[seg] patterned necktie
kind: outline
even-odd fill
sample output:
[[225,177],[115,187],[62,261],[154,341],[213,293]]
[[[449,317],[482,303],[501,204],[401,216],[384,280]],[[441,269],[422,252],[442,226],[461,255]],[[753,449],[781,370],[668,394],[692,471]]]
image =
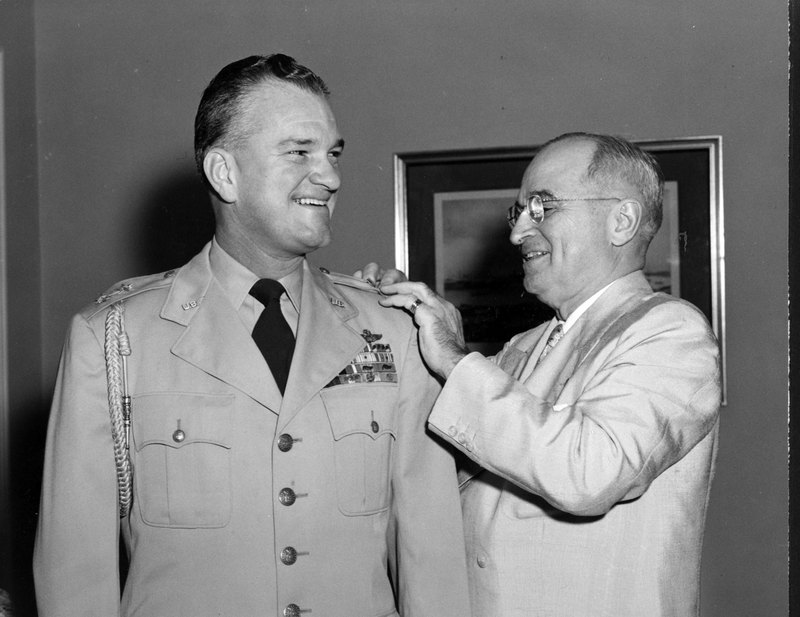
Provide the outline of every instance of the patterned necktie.
[[295,345],[294,335],[283,314],[280,307],[280,298],[285,290],[279,282],[269,279],[261,279],[254,284],[250,291],[251,295],[265,306],[252,332],[252,337],[265,359],[282,395],[285,390]]
[[537,361],[537,365],[543,360],[561,339],[564,335],[563,327],[563,323],[558,323],[556,327],[552,330],[546,343]]

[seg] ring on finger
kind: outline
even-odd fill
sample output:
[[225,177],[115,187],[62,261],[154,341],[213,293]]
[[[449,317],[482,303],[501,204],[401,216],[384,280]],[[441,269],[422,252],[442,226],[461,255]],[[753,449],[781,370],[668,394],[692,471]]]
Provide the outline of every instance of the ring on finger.
[[423,303],[420,299],[416,299],[409,308],[408,310],[414,315],[416,310],[419,305],[423,304]]

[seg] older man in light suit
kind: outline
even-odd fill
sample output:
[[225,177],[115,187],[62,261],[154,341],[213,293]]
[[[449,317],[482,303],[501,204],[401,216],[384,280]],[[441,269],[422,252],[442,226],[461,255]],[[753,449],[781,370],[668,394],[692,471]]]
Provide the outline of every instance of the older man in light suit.
[[422,284],[405,282],[384,289],[397,293],[383,303],[414,308],[425,361],[447,381],[429,419],[429,426],[468,457],[472,469],[463,471],[462,492],[472,604],[475,616],[649,617],[698,615],[701,543],[717,445],[720,375],[717,343],[703,315],[693,306],[672,296],[652,292],[642,272],[647,246],[660,225],[663,182],[654,159],[629,142],[605,135],[566,134],[544,145],[525,172],[517,203],[510,211],[511,241],[521,248],[526,289],[557,312],[554,320],[513,338],[494,359],[466,350],[457,311]]
[[[420,409],[430,409],[440,387],[421,362],[414,325],[406,313],[379,307],[376,291],[362,281],[309,268],[304,255],[331,241],[330,222],[341,180],[338,161],[344,147],[321,79],[285,55],[247,57],[224,68],[206,89],[196,118],[196,161],[210,190],[217,224],[214,240],[189,263],[176,271],[122,282],[74,317],[64,350],[50,423],[34,566],[39,615],[201,616],[465,616],[469,611],[462,525],[454,461],[446,446],[427,435]],[[119,519],[109,391],[119,330],[129,341],[126,388],[132,400],[129,454],[123,448],[122,475],[128,455],[133,469],[133,502]],[[120,599],[119,535],[131,561]]]

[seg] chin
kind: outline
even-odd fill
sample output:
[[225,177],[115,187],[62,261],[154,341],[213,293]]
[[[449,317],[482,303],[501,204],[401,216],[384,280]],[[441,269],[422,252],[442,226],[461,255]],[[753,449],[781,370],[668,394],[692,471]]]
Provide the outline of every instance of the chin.
[[548,306],[552,306],[548,300],[548,295],[546,290],[540,285],[536,285],[534,281],[530,278],[526,277],[523,284],[525,290],[539,301]]
[[529,294],[537,295],[537,287],[534,280],[532,276],[529,275],[524,278],[523,282],[523,286],[526,292],[531,293]]
[[332,235],[329,230],[328,232],[319,234],[311,238],[307,238],[305,243],[309,252],[328,246],[332,240]]

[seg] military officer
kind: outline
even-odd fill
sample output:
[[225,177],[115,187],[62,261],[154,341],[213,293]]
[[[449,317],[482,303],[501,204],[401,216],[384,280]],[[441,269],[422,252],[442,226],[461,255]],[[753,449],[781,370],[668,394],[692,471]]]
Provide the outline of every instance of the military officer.
[[[461,514],[453,461],[447,449],[428,435],[420,408],[430,409],[440,388],[420,360],[415,327],[406,312],[379,307],[375,290],[361,280],[311,269],[304,256],[331,240],[330,220],[340,185],[339,158],[344,147],[321,78],[285,55],[250,57],[226,66],[205,89],[194,125],[197,164],[210,193],[216,220],[215,239],[179,270],[119,283],[73,318],[63,352],[50,421],[34,564],[39,615],[277,615],[374,616],[469,615]],[[122,386],[123,424],[109,420],[117,384]],[[119,535],[130,560],[126,580],[120,582]]]

